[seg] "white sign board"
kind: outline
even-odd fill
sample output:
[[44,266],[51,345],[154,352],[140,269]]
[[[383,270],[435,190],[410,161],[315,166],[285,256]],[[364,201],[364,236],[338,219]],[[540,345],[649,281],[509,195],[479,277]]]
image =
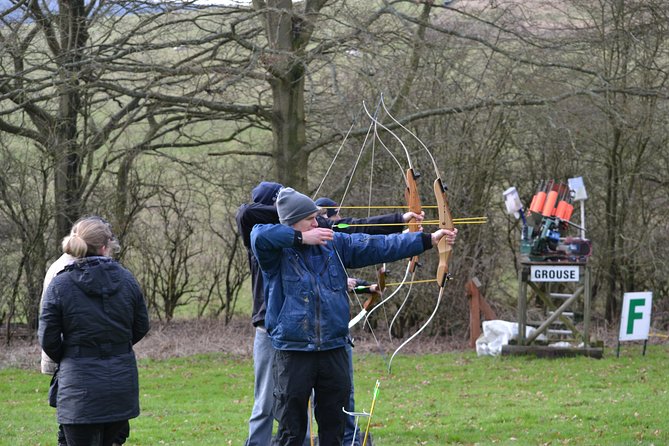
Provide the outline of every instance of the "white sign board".
[[532,265],[531,270],[530,281],[535,282],[578,282],[580,279],[580,273],[579,266],[573,265]]
[[648,340],[650,325],[652,301],[652,292],[630,292],[624,294],[619,335],[619,341]]

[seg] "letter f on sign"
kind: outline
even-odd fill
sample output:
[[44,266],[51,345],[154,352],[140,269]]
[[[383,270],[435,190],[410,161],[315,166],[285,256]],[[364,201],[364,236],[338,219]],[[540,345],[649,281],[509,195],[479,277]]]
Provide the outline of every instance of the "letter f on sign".
[[629,302],[629,310],[627,328],[627,334],[631,334],[634,333],[634,321],[643,319],[644,314],[641,312],[637,312],[636,309],[638,307],[643,307],[645,304],[645,299],[631,299]]

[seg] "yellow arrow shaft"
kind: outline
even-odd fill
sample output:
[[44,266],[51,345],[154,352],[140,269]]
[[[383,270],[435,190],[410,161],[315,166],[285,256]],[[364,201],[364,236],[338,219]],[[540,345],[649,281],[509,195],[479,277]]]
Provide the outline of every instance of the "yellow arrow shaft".
[[[473,217],[469,218],[453,219],[453,223],[456,225],[473,224],[483,224],[487,223],[487,217]],[[409,224],[407,223],[371,223],[369,224],[344,224],[343,228],[344,227],[354,227],[377,226],[404,226]],[[435,225],[439,224],[439,220],[425,220],[420,223],[415,223],[422,225]]]
[[[436,278],[431,278],[433,279],[426,279],[410,281],[407,281],[403,283],[404,285],[413,284],[427,283],[436,282]],[[391,286],[398,286],[402,284],[402,282],[397,282],[393,283],[388,283],[385,285],[386,287]]]
[[[320,208],[325,209],[405,209],[409,206],[405,204],[403,205],[375,205],[365,206],[361,205],[341,206],[319,206]],[[421,208],[431,209],[435,209],[438,207],[435,205],[425,205]]]

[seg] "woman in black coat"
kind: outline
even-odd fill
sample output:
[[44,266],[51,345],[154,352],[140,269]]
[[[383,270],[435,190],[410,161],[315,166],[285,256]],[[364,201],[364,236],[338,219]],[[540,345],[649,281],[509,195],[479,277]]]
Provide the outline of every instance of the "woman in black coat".
[[110,446],[118,431],[124,427],[129,419],[137,417],[140,413],[138,371],[132,346],[144,337],[149,330],[148,312],[140,287],[133,275],[110,257],[117,244],[108,225],[98,218],[92,217],[79,221],[62,243],[63,251],[77,258],[51,281],[44,298],[39,327],[38,336],[42,348],[50,358],[59,363],[57,405],[57,417],[64,430],[68,446]]

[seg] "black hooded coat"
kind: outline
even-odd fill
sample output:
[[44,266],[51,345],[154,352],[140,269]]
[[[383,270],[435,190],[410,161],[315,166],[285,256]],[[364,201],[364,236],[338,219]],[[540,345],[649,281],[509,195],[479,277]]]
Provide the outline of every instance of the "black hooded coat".
[[139,415],[139,388],[137,364],[132,346],[144,337],[149,330],[149,318],[143,295],[134,276],[117,262],[107,257],[86,257],[68,266],[52,280],[45,294],[39,325],[38,335],[41,346],[45,353],[59,364],[58,378],[57,415],[59,424],[87,424],[106,423],[131,419]]

